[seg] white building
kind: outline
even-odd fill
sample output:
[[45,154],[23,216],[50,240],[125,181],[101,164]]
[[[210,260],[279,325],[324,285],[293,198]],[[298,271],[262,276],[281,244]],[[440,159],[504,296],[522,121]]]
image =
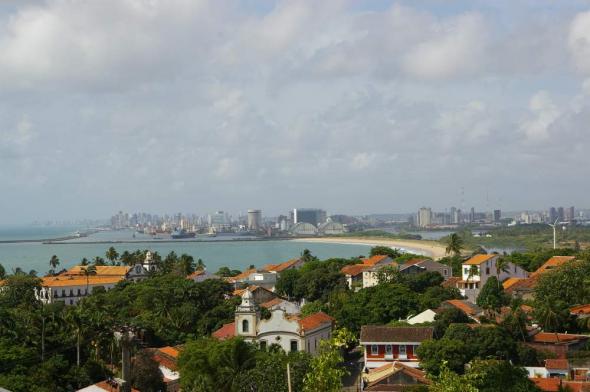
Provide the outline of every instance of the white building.
[[279,346],[286,352],[303,351],[315,355],[319,350],[321,340],[330,339],[334,322],[333,318],[322,312],[303,317],[298,314],[291,314],[287,312],[289,307],[280,305],[279,301],[267,307],[271,313],[271,317],[266,320],[262,319],[258,307],[253,299],[253,294],[246,289],[242,295],[242,302],[236,309],[234,322],[226,325],[213,333],[214,338],[223,339],[238,336],[250,342],[256,342],[262,347],[268,347],[274,344]]
[[510,278],[528,278],[528,272],[515,264],[508,262],[503,270],[497,270],[497,262],[501,255],[495,254],[484,254],[474,256],[462,264],[462,280],[458,282],[458,287],[462,295],[466,297],[470,301],[475,303],[480,291],[491,276],[497,277],[500,282]]

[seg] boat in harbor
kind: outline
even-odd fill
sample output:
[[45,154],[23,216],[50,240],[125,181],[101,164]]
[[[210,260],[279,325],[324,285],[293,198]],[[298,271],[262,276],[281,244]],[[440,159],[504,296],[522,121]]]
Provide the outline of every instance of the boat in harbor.
[[174,239],[181,239],[194,238],[196,235],[197,234],[193,232],[189,232],[183,229],[179,229],[181,230],[176,230],[171,233],[171,238]]

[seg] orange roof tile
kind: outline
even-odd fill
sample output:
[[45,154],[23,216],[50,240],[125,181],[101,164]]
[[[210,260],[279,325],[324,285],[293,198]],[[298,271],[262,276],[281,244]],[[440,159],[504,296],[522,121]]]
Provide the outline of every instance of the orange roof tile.
[[539,274],[560,266],[566,263],[575,259],[575,256],[554,256],[549,259],[540,267],[532,274]]
[[389,257],[390,256],[384,255],[376,255],[366,259],[363,259],[363,264],[369,266],[374,266],[379,263],[381,262],[385,259]]
[[463,263],[465,265],[480,265],[485,262],[499,255],[495,254],[477,254],[468,260]]
[[366,269],[370,267],[369,266],[362,264],[356,264],[352,265],[347,265],[343,267],[342,266],[341,272],[345,275],[356,276],[363,273],[362,272]]
[[472,304],[465,300],[447,300],[443,302],[447,304],[448,304],[462,311],[468,315],[473,316],[478,315],[479,311],[474,304]]
[[569,369],[569,363],[567,359],[546,359],[545,362],[545,368],[548,369]]
[[408,260],[403,263],[404,266],[415,265],[415,264],[419,264],[423,262],[428,259],[420,258],[415,258]]
[[165,347],[160,348],[157,350],[169,356],[174,358],[178,358],[180,352],[177,348],[169,346],[165,346]]
[[[132,268],[129,266],[95,266],[96,270],[96,275],[109,276],[124,276]],[[84,275],[84,269],[89,266],[84,266],[78,265],[71,268],[62,274],[60,275],[65,276],[74,275],[78,276],[80,275]]]
[[235,276],[231,277],[228,278],[229,281],[237,281],[248,278],[249,275],[257,271],[256,267],[251,269],[248,269],[239,274]]
[[590,336],[560,333],[539,332],[532,337],[532,341],[536,343],[555,343],[555,344],[572,342],[579,340],[586,340],[590,338]]
[[55,287],[78,286],[86,286],[87,284],[90,286],[108,284],[115,284],[119,282],[125,278],[122,276],[98,276],[95,275],[86,277],[74,276],[65,276],[45,277],[41,279],[42,281],[41,285],[44,287]]
[[446,288],[455,287],[453,288],[457,287],[458,282],[462,281],[461,280],[461,277],[449,277],[449,278],[441,283],[441,286]]
[[212,337],[217,338],[215,339],[223,340],[231,338],[235,336],[235,322],[230,322],[232,323],[225,324],[220,328],[212,333]]
[[590,382],[572,381],[566,381],[559,378],[530,378],[530,380],[534,382],[537,387],[543,391],[550,392],[558,392],[561,385],[563,388],[567,387],[573,392],[582,392],[590,390]]
[[277,297],[261,304],[260,306],[269,309],[267,308],[271,308],[273,306],[281,304],[284,300],[281,298]]
[[509,288],[515,284],[519,281],[524,279],[525,278],[511,277],[507,279],[502,283],[503,287],[505,290]]
[[300,327],[303,331],[307,331],[315,329],[325,324],[331,324],[334,322],[334,318],[331,317],[325,313],[321,311],[303,318],[299,320]]
[[297,263],[300,262],[300,259],[293,259],[279,264],[273,265],[274,264],[269,264],[262,269],[264,269],[270,272],[275,272],[279,273],[286,269],[290,268],[291,267]]
[[187,276],[187,279],[193,279],[201,275],[205,274],[205,271],[203,270],[197,270]]
[[580,305],[570,308],[570,313],[577,315],[585,315],[590,314],[590,304],[586,304],[584,305]]

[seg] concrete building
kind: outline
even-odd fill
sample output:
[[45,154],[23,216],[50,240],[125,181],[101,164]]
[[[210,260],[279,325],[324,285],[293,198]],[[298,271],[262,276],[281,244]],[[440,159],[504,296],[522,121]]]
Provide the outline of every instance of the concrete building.
[[432,212],[431,208],[430,208],[423,207],[419,209],[418,216],[418,226],[424,228],[431,226],[432,222]]
[[493,219],[495,223],[500,222],[501,218],[501,210],[497,209],[496,208],[493,212]]
[[310,236],[317,235],[318,232],[316,227],[313,224],[305,222],[299,222],[294,225],[290,230],[291,234],[301,236]]
[[337,235],[342,234],[345,232],[343,224],[330,221],[320,225],[318,229],[319,233],[323,235]]
[[249,209],[247,213],[247,224],[248,230],[253,231],[257,231],[261,229],[262,227],[262,211],[258,209]]
[[308,223],[316,227],[326,222],[327,216],[326,211],[321,209],[305,208],[297,208],[292,211],[293,220],[293,224],[304,223]]
[[361,327],[360,344],[364,349],[364,357],[365,369],[371,369],[380,367],[395,362],[400,362],[403,364],[414,368],[419,366],[419,360],[416,349],[426,340],[432,339],[434,330],[430,327],[400,327],[373,325],[365,325]]

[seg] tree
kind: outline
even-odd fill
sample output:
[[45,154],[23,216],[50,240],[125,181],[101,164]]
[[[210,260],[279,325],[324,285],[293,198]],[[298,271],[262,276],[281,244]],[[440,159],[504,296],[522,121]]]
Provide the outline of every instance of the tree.
[[479,392],[477,388],[472,385],[468,380],[449,369],[447,362],[443,361],[439,374],[433,381],[428,391],[435,392]]
[[503,289],[502,285],[500,284],[495,276],[490,276],[477,297],[476,303],[484,310],[490,319],[493,315],[498,314],[502,306],[507,305],[509,300]]
[[195,270],[200,271],[202,271],[206,269],[206,265],[204,264],[203,260],[199,258],[197,261]]
[[111,246],[107,251],[106,250],[105,256],[111,263],[111,265],[114,265],[116,261],[119,257],[119,255],[115,248]]
[[310,371],[306,374],[303,385],[303,392],[339,392],[342,388],[342,378],[348,373],[345,369],[339,366],[343,359],[338,349],[330,341],[320,341],[320,353],[310,361]]
[[509,262],[507,258],[505,257],[499,257],[496,262],[495,269],[496,269],[496,273],[497,283],[500,287],[501,284],[500,279],[500,274],[503,272],[508,272],[509,270]]
[[85,257],[83,258],[82,259],[80,265],[85,266],[89,264],[89,262],[87,258]]
[[401,256],[402,254],[399,249],[395,249],[387,246],[376,246],[371,248],[370,252],[370,256],[383,255],[389,256],[391,259],[395,259]]
[[447,329],[451,324],[466,323],[470,323],[471,319],[462,311],[454,307],[449,307],[451,308],[444,309],[436,314],[433,325],[435,338],[439,338],[439,339],[443,337]]
[[98,256],[97,255],[94,259],[94,265],[98,266],[102,266],[106,264],[105,263],[104,259]]
[[466,342],[462,340],[446,338],[438,340],[428,340],[423,342],[417,349],[417,353],[420,359],[421,366],[428,374],[436,376],[440,374],[445,368],[441,365],[445,364],[446,368],[462,375],[464,371],[464,366],[471,358],[470,350]]
[[4,267],[3,267],[1,263],[0,266],[0,279],[4,279],[6,276],[6,271]]
[[316,257],[312,255],[311,251],[308,249],[304,249],[302,253],[301,254],[301,260],[304,260],[302,261],[307,262],[317,260],[317,258]]
[[386,265],[378,269],[377,274],[377,279],[379,284],[390,283],[399,283],[402,281],[402,277],[397,266]]
[[194,272],[195,270],[195,263],[193,257],[187,254],[182,254],[178,260],[176,265],[174,269],[177,271],[180,276],[186,276]]
[[96,265],[90,265],[82,268],[81,269],[83,274],[86,278],[86,284],[87,282],[86,289],[86,294],[89,295],[89,277],[92,276],[96,275],[97,271],[96,269]]
[[55,255],[53,255],[50,260],[49,263],[51,269],[55,271],[57,267],[60,263],[60,262],[57,256]]
[[475,360],[471,362],[470,367],[465,377],[474,386],[481,392],[513,391],[516,392],[533,392],[540,391],[528,377],[528,372],[521,367],[513,366],[510,362],[502,360]]
[[570,316],[568,307],[564,301],[555,300],[544,302],[539,304],[537,300],[533,313],[534,318],[538,321],[545,331],[550,332],[556,332],[556,337],[558,338],[557,330],[558,331],[565,329],[569,324]]
[[139,351],[134,358],[131,374],[131,383],[133,387],[143,392],[157,392],[165,390],[165,385],[163,381],[163,375],[159,368],[158,364],[147,351]]
[[452,233],[448,238],[447,241],[446,254],[452,254],[456,256],[460,255],[464,247],[464,243],[463,238],[456,233]]
[[65,319],[69,328],[74,334],[76,338],[76,361],[77,367],[80,367],[81,359],[81,344],[83,329],[84,325],[85,325],[82,312],[82,307],[78,306],[73,306],[68,308],[68,310],[65,315]]

